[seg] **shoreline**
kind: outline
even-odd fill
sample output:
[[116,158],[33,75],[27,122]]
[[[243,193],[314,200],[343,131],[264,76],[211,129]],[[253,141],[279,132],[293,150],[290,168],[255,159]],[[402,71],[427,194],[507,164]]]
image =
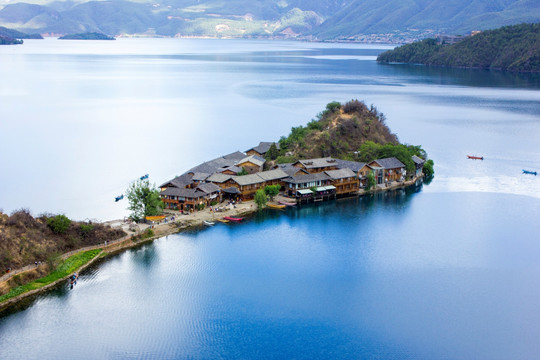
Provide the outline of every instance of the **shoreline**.
[[[226,206],[227,210],[215,213],[207,209],[183,216],[177,211],[168,210],[164,211],[171,216],[175,216],[175,220],[171,222],[165,222],[152,225],[146,224],[137,224],[138,230],[134,233],[124,229],[129,234],[108,244],[100,244],[78,249],[64,254],[60,257],[65,260],[72,255],[91,250],[101,249],[100,253],[75,271],[79,274],[97,261],[117,254],[125,250],[130,249],[163,237],[203,226],[205,221],[211,221],[224,216],[246,216],[255,213],[258,209],[254,201],[250,200],[239,203],[235,206]],[[0,302],[0,314],[4,311],[28,298],[47,291],[64,281],[68,280],[70,274],[38,289],[31,290]],[[423,176],[419,176],[408,181],[398,182],[385,187],[376,186],[368,192],[361,190],[355,195],[346,198],[357,197],[404,188],[415,185]],[[5,284],[13,276],[36,269],[34,265],[29,265],[22,267],[0,277],[0,285]],[[102,222],[111,226],[120,222],[122,227],[129,226],[120,219]],[[136,240],[136,237],[145,233],[150,228],[154,235]]]

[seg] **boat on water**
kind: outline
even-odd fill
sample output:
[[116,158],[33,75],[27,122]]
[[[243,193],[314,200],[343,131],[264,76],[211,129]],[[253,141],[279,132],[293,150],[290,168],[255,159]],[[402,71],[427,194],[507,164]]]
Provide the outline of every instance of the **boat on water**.
[[522,169],[523,174],[526,174],[535,175],[536,177],[537,173],[536,171],[532,171],[523,169],[523,171]]
[[212,226],[215,225],[215,222],[204,220],[203,219],[203,223],[208,226]]
[[224,223],[228,223],[229,221],[230,220],[222,219],[217,219],[217,221]]
[[468,160],[469,159],[480,160],[484,160],[483,155],[482,157],[478,156],[467,155]]
[[274,209],[284,209],[286,206],[287,205],[279,204],[267,204],[268,207]]
[[279,204],[291,207],[294,206],[296,206],[296,203],[291,202],[279,201]]
[[231,217],[226,216],[224,217],[223,218],[223,219],[236,222],[240,222],[245,218],[241,218]]
[[146,174],[142,176],[141,175],[140,180],[145,180],[149,178],[149,174]]
[[117,202],[123,199],[125,197],[122,195],[124,194],[120,195],[116,197],[115,198],[115,202]]

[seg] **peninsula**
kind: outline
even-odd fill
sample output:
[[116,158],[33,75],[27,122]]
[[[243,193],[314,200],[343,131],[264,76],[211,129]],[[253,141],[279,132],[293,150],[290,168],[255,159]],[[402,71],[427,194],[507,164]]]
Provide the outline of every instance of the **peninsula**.
[[[139,222],[120,220],[103,224],[73,221],[62,215],[42,215],[35,219],[27,209],[17,210],[9,216],[0,212],[0,265],[6,271],[0,278],[0,310],[26,297],[61,283],[74,273],[105,256],[159,237],[189,228],[212,224],[214,220],[239,219],[233,216],[243,216],[262,207],[270,197],[269,207],[283,207],[356,196],[403,187],[421,182],[423,177],[433,177],[433,161],[428,159],[426,152],[419,146],[401,144],[385,123],[385,116],[375,108],[357,100],[344,103],[332,102],[307,125],[293,127],[289,135],[275,142],[263,142],[243,152],[237,151],[200,164],[154,189],[144,192],[143,201],[151,191],[159,203],[156,208],[163,211],[160,215],[146,213],[146,203],[141,215],[132,214]],[[149,186],[148,176],[143,176],[135,184]],[[262,194],[265,203],[256,201]],[[127,196],[131,204],[132,198],[128,190]]]
[[507,26],[494,30],[475,32],[468,36],[459,37],[455,36],[441,36],[435,39],[427,39],[398,47],[394,50],[386,51],[378,56],[377,61],[381,63],[408,63],[450,67],[488,69],[518,72],[540,72],[540,23]]

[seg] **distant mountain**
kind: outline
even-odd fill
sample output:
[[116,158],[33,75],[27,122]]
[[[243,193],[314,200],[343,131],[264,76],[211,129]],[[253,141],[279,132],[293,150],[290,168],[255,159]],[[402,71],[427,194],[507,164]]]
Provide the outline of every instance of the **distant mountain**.
[[486,31],[467,37],[460,41],[453,44],[445,44],[432,38],[399,47],[393,50],[380,54],[377,61],[384,62],[419,63],[428,65],[505,70],[520,72],[540,72],[540,23],[535,24],[523,24],[503,27],[499,29]]
[[355,0],[352,4],[344,8],[328,19],[319,27],[313,31],[313,35],[321,39],[354,39],[366,34],[389,34],[394,37],[414,35],[415,32],[432,33],[464,34],[476,30],[494,29],[501,26],[527,22],[540,22],[540,1],[536,0],[392,0]]
[[10,4],[8,0],[0,0],[0,4],[6,4],[0,11],[0,24],[23,31],[32,32],[62,34],[89,32],[99,32],[111,35],[134,34],[173,36],[248,37],[293,38],[325,40],[373,40],[401,42],[424,38],[428,35],[437,33],[464,34],[474,30],[484,30],[519,23],[540,21],[540,1],[535,0],[305,0],[164,0],[159,2],[147,0],[128,1],[119,0],[59,2],[46,2],[49,0],[27,0],[33,3],[20,3]]

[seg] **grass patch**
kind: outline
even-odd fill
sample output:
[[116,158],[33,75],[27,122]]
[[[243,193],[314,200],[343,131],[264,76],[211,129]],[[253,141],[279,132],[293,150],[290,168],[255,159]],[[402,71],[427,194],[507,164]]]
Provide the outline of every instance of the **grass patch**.
[[24,285],[14,288],[8,293],[0,297],[0,303],[4,301],[29,291],[41,288],[71,274],[94,258],[96,256],[103,250],[100,249],[95,249],[73,255],[62,262],[60,264],[53,272],[46,276]]

